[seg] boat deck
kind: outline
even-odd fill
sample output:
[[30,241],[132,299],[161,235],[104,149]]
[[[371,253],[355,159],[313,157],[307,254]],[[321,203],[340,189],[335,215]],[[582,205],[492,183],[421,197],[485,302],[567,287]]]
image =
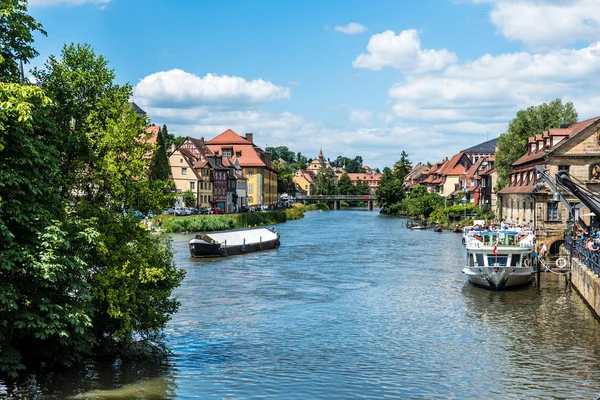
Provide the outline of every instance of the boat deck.
[[277,233],[267,228],[257,228],[255,229],[210,233],[206,235],[216,242],[230,246],[242,246],[244,243],[244,239],[246,245],[250,244],[270,241],[278,239]]

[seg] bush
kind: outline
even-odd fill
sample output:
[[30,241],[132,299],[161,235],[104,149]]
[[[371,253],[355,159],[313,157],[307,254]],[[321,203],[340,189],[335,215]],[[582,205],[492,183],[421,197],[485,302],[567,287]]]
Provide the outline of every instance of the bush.
[[319,202],[314,205],[316,209],[321,210],[329,210],[329,206],[325,203],[323,202]]
[[162,230],[167,233],[190,232],[199,232],[225,230],[236,227],[236,222],[230,215],[210,215],[206,216],[182,217],[164,219],[162,225]]
[[242,227],[256,226],[267,225],[271,225],[286,222],[287,220],[287,216],[285,211],[271,211],[267,212],[262,212],[244,213],[236,215],[237,222],[237,226]]

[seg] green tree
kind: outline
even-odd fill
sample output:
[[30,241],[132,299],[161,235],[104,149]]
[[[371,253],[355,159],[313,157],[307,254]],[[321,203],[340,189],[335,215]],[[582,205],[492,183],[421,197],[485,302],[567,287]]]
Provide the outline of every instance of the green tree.
[[277,179],[277,194],[287,194],[291,196],[295,196],[296,192],[296,187],[293,181],[293,174],[290,169],[286,166],[280,163],[277,159],[273,159],[273,163],[278,172]]
[[425,186],[418,185],[412,189],[408,197],[404,201],[403,199],[401,209],[409,215],[416,216],[420,216],[427,218],[437,209],[442,208],[444,204],[444,198],[436,193],[429,192]]
[[371,193],[369,185],[367,180],[359,180],[356,185],[355,188],[355,193],[353,194],[360,195],[370,195]]
[[59,59],[51,57],[43,69],[34,71],[40,88],[0,82],[0,149],[7,146],[11,151],[0,151],[0,327],[0,375],[13,376],[26,365],[49,364],[72,365],[93,354],[129,352],[152,348],[134,345],[134,334],[153,341],[179,304],[171,296],[172,289],[178,285],[184,274],[173,265],[170,246],[140,226],[139,221],[121,213],[121,208],[145,211],[164,208],[173,198],[168,181],[149,181],[145,177],[150,161],[143,157],[151,148],[139,138],[145,135],[145,121],[139,119],[128,104],[132,87],[114,85],[114,74],[88,46],[66,46]]
[[278,161],[280,157],[282,159],[289,164],[296,162],[296,157],[295,153],[291,151],[285,146],[279,146],[277,147],[266,147],[265,152],[270,156],[273,161]]
[[[155,145],[153,151],[152,161],[150,165],[150,179],[155,180],[169,180],[169,168],[166,147],[165,134],[169,133],[162,130],[159,130],[157,140]],[[167,125],[164,125],[165,130]]]
[[188,190],[183,192],[182,196],[183,202],[184,203],[186,207],[195,207],[196,203],[196,198],[194,194],[191,190]]
[[336,186],[334,181],[331,175],[330,171],[324,168],[318,170],[316,181],[316,190],[315,194],[320,195],[328,195],[335,194],[336,190]]
[[395,163],[393,167],[393,173],[396,178],[404,181],[404,179],[408,174],[412,168],[412,164],[408,158],[408,154],[404,151],[402,151],[400,160]]
[[356,188],[352,182],[352,181],[349,176],[345,171],[338,180],[337,189],[338,194],[347,195],[352,195],[356,193]]
[[185,141],[186,137],[179,136],[175,136],[174,134],[168,132],[167,126],[164,123],[163,126],[161,130],[162,131],[165,143],[165,147],[166,151],[170,151],[168,150],[173,146],[176,148],[182,144]]
[[0,4],[0,82],[20,82],[22,77],[19,71],[21,62],[25,63],[39,54],[32,45],[34,41],[33,32],[37,31],[46,36],[46,33],[41,26],[34,18],[27,14],[27,1],[23,0],[3,0]]
[[381,209],[381,213],[397,213],[401,210],[398,208],[405,196],[405,190],[402,181],[395,176],[390,168],[385,167],[378,187],[376,193],[377,201]]
[[529,137],[539,134],[550,128],[557,128],[564,124],[571,124],[577,122],[578,115],[571,101],[563,104],[561,99],[556,99],[548,104],[544,103],[538,106],[533,106],[526,109],[518,111],[516,116],[509,124],[507,132],[501,135],[498,140],[497,149],[495,156],[495,165],[499,174],[498,185],[501,188],[507,184],[509,174],[513,171],[512,164],[527,153],[527,141]]

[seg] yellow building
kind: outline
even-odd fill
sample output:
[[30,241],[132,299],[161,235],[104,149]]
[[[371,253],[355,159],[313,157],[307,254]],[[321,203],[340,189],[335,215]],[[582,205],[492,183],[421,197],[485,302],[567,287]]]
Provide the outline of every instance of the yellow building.
[[230,129],[212,139],[206,142],[209,149],[217,155],[219,155],[233,163],[237,161],[242,169],[243,175],[247,180],[248,205],[266,205],[277,204],[278,200],[277,189],[277,171],[273,165],[271,158],[261,149],[253,144],[253,133],[246,133],[245,137],[242,137]]

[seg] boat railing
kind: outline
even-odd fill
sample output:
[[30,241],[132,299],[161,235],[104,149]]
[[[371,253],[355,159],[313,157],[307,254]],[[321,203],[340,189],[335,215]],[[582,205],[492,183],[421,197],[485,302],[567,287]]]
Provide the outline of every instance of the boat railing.
[[600,276],[600,252],[593,251],[586,248],[585,242],[580,239],[573,238],[565,234],[565,241],[564,243],[567,249],[569,249],[571,255],[577,258],[582,262],[592,271],[596,274]]

